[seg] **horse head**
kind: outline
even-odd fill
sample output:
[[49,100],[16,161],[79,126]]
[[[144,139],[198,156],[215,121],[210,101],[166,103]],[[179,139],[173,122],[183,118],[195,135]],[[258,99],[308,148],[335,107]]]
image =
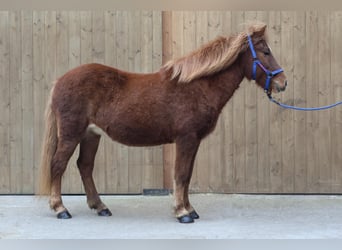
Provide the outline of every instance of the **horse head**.
[[286,77],[281,68],[274,57],[270,48],[267,43],[265,35],[266,25],[262,25],[258,30],[248,32],[247,38],[248,46],[242,56],[244,64],[245,70],[245,75],[249,80],[251,79],[255,80],[260,87],[264,88],[265,92],[269,95],[273,92],[277,93],[285,90],[287,85]]

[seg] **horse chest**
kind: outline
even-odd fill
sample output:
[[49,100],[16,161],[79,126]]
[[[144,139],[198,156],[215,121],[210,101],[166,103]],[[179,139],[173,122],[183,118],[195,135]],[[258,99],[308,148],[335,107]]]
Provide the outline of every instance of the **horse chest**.
[[211,114],[207,114],[202,116],[198,121],[197,129],[197,133],[200,138],[202,138],[206,136],[212,132],[215,128],[218,118],[218,114],[212,113]]
[[174,125],[178,128],[178,133],[196,133],[199,138],[202,138],[206,136],[214,130],[216,124],[218,119],[219,113],[216,109],[210,106],[204,105],[206,106],[198,106],[196,110],[193,110],[185,115],[184,117],[178,119],[178,124]]

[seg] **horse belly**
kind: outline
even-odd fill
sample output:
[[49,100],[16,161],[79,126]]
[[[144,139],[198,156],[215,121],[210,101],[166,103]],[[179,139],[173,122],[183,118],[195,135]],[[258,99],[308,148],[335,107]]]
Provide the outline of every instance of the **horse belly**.
[[101,135],[106,134],[113,140],[126,145],[131,146],[151,146],[164,144],[173,142],[172,141],[169,136],[163,131],[158,128],[149,128],[139,127],[125,126],[118,124],[113,125],[103,129],[93,124],[88,126],[88,130],[90,130],[95,133]]

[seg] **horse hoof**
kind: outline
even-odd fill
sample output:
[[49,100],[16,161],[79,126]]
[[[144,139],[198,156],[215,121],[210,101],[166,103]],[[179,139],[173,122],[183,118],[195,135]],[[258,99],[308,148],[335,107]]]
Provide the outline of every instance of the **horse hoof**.
[[60,219],[68,219],[72,218],[71,214],[66,210],[64,211],[63,211],[57,214],[57,218]]
[[189,215],[184,215],[182,216],[177,218],[180,223],[193,223],[194,221],[194,219]]
[[193,211],[188,215],[190,215],[192,219],[199,219],[200,217],[195,210]]
[[99,212],[98,213],[99,217],[100,216],[108,217],[113,215],[112,214],[111,211],[107,208],[105,209],[104,209]]

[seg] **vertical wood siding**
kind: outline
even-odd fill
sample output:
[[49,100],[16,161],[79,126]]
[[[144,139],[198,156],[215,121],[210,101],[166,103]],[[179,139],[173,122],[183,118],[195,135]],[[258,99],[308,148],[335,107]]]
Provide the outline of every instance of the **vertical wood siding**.
[[[0,194],[29,194],[35,192],[44,122],[43,116],[48,95],[54,80],[69,70],[81,64],[93,62],[102,63],[130,71],[141,72],[150,72],[158,70],[162,62],[162,47],[161,12],[146,11],[0,11],[0,18],[0,138]],[[141,193],[143,188],[160,188],[163,184],[163,169],[162,146],[149,148],[130,148],[113,142],[108,138],[102,137],[96,160],[94,174],[99,193]],[[84,193],[76,163],[78,152],[78,147],[70,162],[63,180],[63,193]]]
[[[268,24],[269,44],[276,58],[288,77],[289,85],[285,92],[275,96],[285,103],[308,107],[329,104],[342,99],[342,12],[312,11],[179,11],[170,12],[150,11],[0,11],[0,194],[34,194],[44,124],[43,116],[48,95],[53,81],[70,69],[85,63],[96,62],[135,72],[152,72],[158,70],[163,62],[186,54],[219,35],[227,35],[244,30],[244,24],[257,19]],[[224,108],[214,132],[202,142],[196,160],[191,189],[195,192],[260,193],[342,193],[342,106],[327,111],[307,112],[284,110],[269,102],[265,94],[254,83],[244,80],[233,97]],[[130,148],[103,137],[96,158],[94,176],[100,193],[141,193],[144,188],[172,187],[172,174],[175,154],[174,145],[145,148]],[[76,165],[78,148],[71,160],[63,181],[63,193],[84,193]]]
[[[192,190],[198,192],[263,193],[337,193],[342,192],[341,148],[342,143],[341,122],[342,108],[338,107],[329,111],[304,112],[285,110],[269,102],[265,94],[254,83],[244,80],[235,94],[225,107],[220,117],[214,132],[202,142],[198,154],[191,186]],[[170,39],[169,58],[176,58],[189,52],[219,35],[226,35],[244,30],[244,24],[254,20],[264,21],[268,26],[269,44],[278,62],[284,69],[290,85],[285,92],[275,96],[284,102],[305,107],[325,105],[342,100],[342,77],[341,73],[342,53],[339,47],[342,28],[342,12],[298,11],[245,11],[220,12],[206,11],[194,12],[180,11],[171,13],[172,26]],[[164,153],[166,167],[170,167],[170,161],[174,156],[174,149],[169,145]]]

